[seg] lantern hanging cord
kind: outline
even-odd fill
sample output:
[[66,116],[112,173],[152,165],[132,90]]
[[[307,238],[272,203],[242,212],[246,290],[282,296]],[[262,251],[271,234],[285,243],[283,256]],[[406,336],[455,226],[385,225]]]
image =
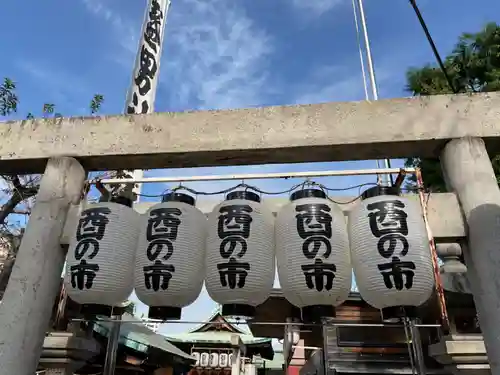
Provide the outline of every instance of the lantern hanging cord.
[[[200,191],[186,186],[182,184],[172,189],[167,189],[160,194],[136,194],[139,196],[149,198],[160,198],[169,192],[174,192],[183,190],[195,195],[208,196],[226,194],[239,188],[252,190],[263,195],[281,195],[290,193],[299,188],[304,189],[308,187],[316,187],[324,191],[329,200],[337,204],[349,204],[357,200],[361,197],[361,192],[354,198],[346,202],[340,202],[333,200],[328,196],[328,192],[342,191],[346,191],[358,188],[359,189],[368,186],[376,186],[376,183],[366,183],[339,188],[332,188],[308,179],[304,181],[294,185],[288,189],[280,191],[268,191],[258,188],[257,186],[241,183],[229,188],[221,190],[209,192],[205,191]],[[418,191],[418,188],[405,188],[404,191]]]
[[241,188],[249,189],[264,195],[280,195],[290,193],[295,190],[299,188],[303,189],[307,186],[317,187],[325,191],[345,191],[357,188],[361,188],[365,186],[374,186],[378,184],[374,183],[366,183],[340,188],[331,188],[317,182],[309,180],[304,180],[306,181],[296,184],[290,188],[282,191],[276,191],[272,192],[263,190],[253,185],[249,185],[244,183],[239,184],[230,188],[218,191],[212,192],[199,191],[182,185],[170,190],[174,192],[180,190],[184,190],[189,192],[195,195],[216,195],[225,194],[230,192],[236,189]]
[[[136,195],[138,196],[148,198],[160,198],[166,194],[169,191],[176,192],[174,191],[184,190],[196,195],[201,195],[205,196],[226,194],[236,189],[241,188],[250,189],[265,195],[280,195],[289,193],[301,187],[304,188],[308,185],[315,186],[327,191],[346,191],[367,186],[371,186],[378,185],[375,183],[366,183],[340,188],[331,188],[313,181],[309,179],[303,180],[305,181],[294,185],[290,188],[282,191],[274,191],[274,192],[262,190],[256,186],[243,183],[234,186],[223,190],[209,192],[196,190],[183,185],[182,184],[172,189],[166,189],[160,194],[147,194],[141,193]],[[97,180],[95,184],[99,185],[99,180]]]

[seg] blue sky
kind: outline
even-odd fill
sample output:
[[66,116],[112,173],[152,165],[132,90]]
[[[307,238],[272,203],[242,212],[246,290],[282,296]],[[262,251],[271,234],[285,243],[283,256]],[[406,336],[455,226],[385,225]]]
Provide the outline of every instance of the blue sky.
[[[192,109],[233,108],[270,105],[362,100],[364,96],[351,4],[350,0],[173,0],[168,22],[155,109],[159,111],[176,111]],[[88,103],[94,93],[104,94],[105,100],[102,110],[104,114],[122,113],[136,52],[146,0],[53,0],[24,3],[9,1],[2,3],[2,15],[0,47],[3,52],[0,62],[0,76],[15,79],[21,103],[18,119],[30,112],[40,114],[44,102],[56,103],[57,111],[66,116],[87,114]],[[379,89],[381,98],[409,96],[405,89],[405,73],[408,68],[433,61],[433,56],[408,2],[404,0],[365,0],[365,7]],[[419,4],[442,55],[451,50],[459,34],[465,31],[478,31],[487,21],[500,21],[500,3],[496,0],[419,0]],[[221,174],[252,171],[257,172],[370,168],[375,167],[375,161],[219,168],[148,171],[147,176]],[[196,303],[185,309],[183,318],[187,320],[201,320],[207,317],[215,306],[204,292]],[[374,177],[318,179],[330,187],[343,187],[374,181]],[[274,181],[255,182],[260,188],[275,191],[286,189],[297,181]],[[197,190],[212,191],[234,185],[230,183],[192,184]],[[144,188],[146,194],[158,194],[170,185],[156,184]],[[161,332],[176,333],[186,329],[186,325],[165,325]]]

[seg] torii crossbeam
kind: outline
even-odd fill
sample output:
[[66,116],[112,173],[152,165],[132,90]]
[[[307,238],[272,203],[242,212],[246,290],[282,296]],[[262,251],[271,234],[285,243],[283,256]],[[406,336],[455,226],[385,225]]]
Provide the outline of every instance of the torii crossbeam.
[[[500,153],[500,93],[452,95],[372,101],[233,110],[177,113],[157,113],[148,115],[34,120],[8,122],[0,125],[0,173],[44,173],[39,191],[0,310],[0,375],[31,375],[35,372],[64,262],[64,253],[59,243],[70,205],[78,203],[87,170],[138,169],[348,160],[379,159],[415,156],[440,157],[448,186],[458,197],[468,232],[468,248],[465,252],[468,270],[493,375],[500,375],[500,283],[500,192],[487,151]],[[445,221],[450,212],[442,212]]]

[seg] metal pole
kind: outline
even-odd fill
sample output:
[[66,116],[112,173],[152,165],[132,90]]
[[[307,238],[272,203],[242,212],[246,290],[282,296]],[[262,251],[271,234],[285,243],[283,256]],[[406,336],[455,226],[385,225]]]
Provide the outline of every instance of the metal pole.
[[[360,19],[363,32],[366,52],[367,58],[368,70],[373,99],[378,100],[379,99],[374,67],[373,62],[366,21],[363,4],[363,0],[357,0],[358,5],[360,14]],[[384,182],[387,186],[392,185],[392,176],[383,176]],[[391,168],[390,159],[384,159],[384,164],[385,168]],[[379,162],[377,159],[377,167],[381,168]]]
[[106,179],[89,181],[90,184],[100,183],[110,185],[124,183],[181,183],[207,181],[253,180],[258,179],[277,179],[306,178],[321,177],[344,176],[370,175],[379,174],[379,175],[400,173],[402,171],[408,174],[417,172],[415,168],[406,168],[402,169],[394,168],[389,169],[374,169],[352,170],[339,170],[317,171],[284,172],[266,173],[237,174],[223,175],[189,176],[156,177],[152,177],[137,179]]
[[322,325],[323,344],[322,357],[323,364],[324,370],[324,375],[328,375],[329,371],[328,350],[328,325],[327,321],[323,320]]
[[359,29],[359,25],[358,21],[356,4],[355,1],[357,0],[352,0],[353,13],[356,32],[357,41],[360,60],[361,71],[362,71],[363,84],[365,95],[366,100],[369,100],[370,96],[369,98],[368,88],[365,69],[363,53],[362,49],[361,44]]
[[406,337],[408,353],[410,361],[410,365],[412,370],[412,375],[415,375],[414,352],[413,348],[411,330],[410,328],[408,319],[405,317],[403,320],[405,336]]
[[425,365],[423,352],[421,338],[419,330],[416,324],[415,320],[410,320],[409,324],[412,340],[412,345],[414,350],[415,358],[414,356],[416,366],[418,371],[418,375],[426,375],[427,371]]
[[[122,323],[142,324],[145,322],[157,322],[163,324],[171,323],[174,324],[220,324],[216,322],[204,321],[194,321],[172,320],[166,320],[162,321],[154,319],[143,319],[142,321],[132,320],[121,320]],[[334,327],[403,327],[403,324],[363,323],[336,323],[329,320],[328,325]],[[253,325],[274,326],[283,326],[287,325],[300,326],[322,326],[322,323],[306,323],[294,322],[290,323],[284,322],[252,322],[249,324]],[[415,327],[430,328],[438,328],[442,326],[439,324],[416,324]],[[232,321],[231,324],[236,325],[248,325],[250,322],[244,321]],[[82,322],[88,320],[82,319],[72,319],[73,322]],[[100,319],[99,322],[107,322],[112,321],[111,319]]]
[[110,323],[110,328],[108,340],[106,349],[105,362],[103,371],[103,375],[114,375],[116,366],[116,359],[119,340],[120,329],[121,325],[121,316],[115,316],[113,320]]

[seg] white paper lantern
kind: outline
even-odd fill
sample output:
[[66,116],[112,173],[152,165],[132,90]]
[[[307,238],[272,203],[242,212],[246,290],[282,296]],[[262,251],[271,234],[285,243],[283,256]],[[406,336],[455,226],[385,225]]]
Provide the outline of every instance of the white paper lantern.
[[204,275],[206,228],[206,217],[200,210],[195,207],[195,199],[189,195],[178,193],[172,193],[164,196],[163,202],[152,207],[141,218],[140,232],[136,256],[135,275],[135,291],[139,300],[150,307],[149,312],[149,318],[160,319],[180,319],[182,307],[188,306],[197,299],[203,287]]
[[199,364],[202,367],[208,367],[209,365],[210,357],[209,353],[205,352],[203,352],[202,354],[201,352]]
[[281,287],[285,297],[290,303],[302,309],[303,315],[315,320],[324,317],[334,316],[334,306],[338,306],[347,299],[350,291],[352,279],[352,268],[350,262],[349,244],[345,218],[341,209],[334,203],[328,200],[325,193],[318,189],[305,189],[293,193],[290,198],[291,202],[282,208],[277,217],[275,226],[276,240],[276,253],[278,273]]
[[212,367],[218,367],[219,365],[219,354],[214,352],[213,352],[211,353],[210,354],[210,361],[209,366]]
[[226,316],[254,316],[255,306],[264,302],[269,296],[273,286],[275,271],[274,244],[274,218],[272,212],[260,203],[260,198],[257,194],[247,191],[236,191],[227,195],[226,200],[214,208],[208,219],[208,230],[206,250],[206,288],[208,293],[213,300],[223,305],[222,314]]
[[194,366],[196,367],[197,366],[200,364],[200,353],[198,352],[193,352],[192,355],[194,357],[196,361]]
[[133,290],[133,276],[135,255],[139,230],[138,222],[139,216],[131,207],[131,201],[126,199],[124,204],[107,202],[92,204],[81,212],[75,233],[71,239],[67,257],[65,280],[65,287],[70,298],[80,304],[85,305],[86,311],[97,314],[109,314],[107,307],[120,305],[129,297]]
[[383,310],[384,315],[392,316],[395,307],[410,315],[415,313],[415,307],[422,305],[431,297],[434,289],[434,278],[431,254],[425,225],[418,201],[398,196],[398,188],[376,187],[366,190],[361,201],[350,213],[348,226],[351,246],[351,255],[354,272],[359,292],[365,301],[376,308]]
[[219,359],[219,366],[223,368],[227,367],[229,363],[228,360],[228,354],[226,353],[221,353]]

